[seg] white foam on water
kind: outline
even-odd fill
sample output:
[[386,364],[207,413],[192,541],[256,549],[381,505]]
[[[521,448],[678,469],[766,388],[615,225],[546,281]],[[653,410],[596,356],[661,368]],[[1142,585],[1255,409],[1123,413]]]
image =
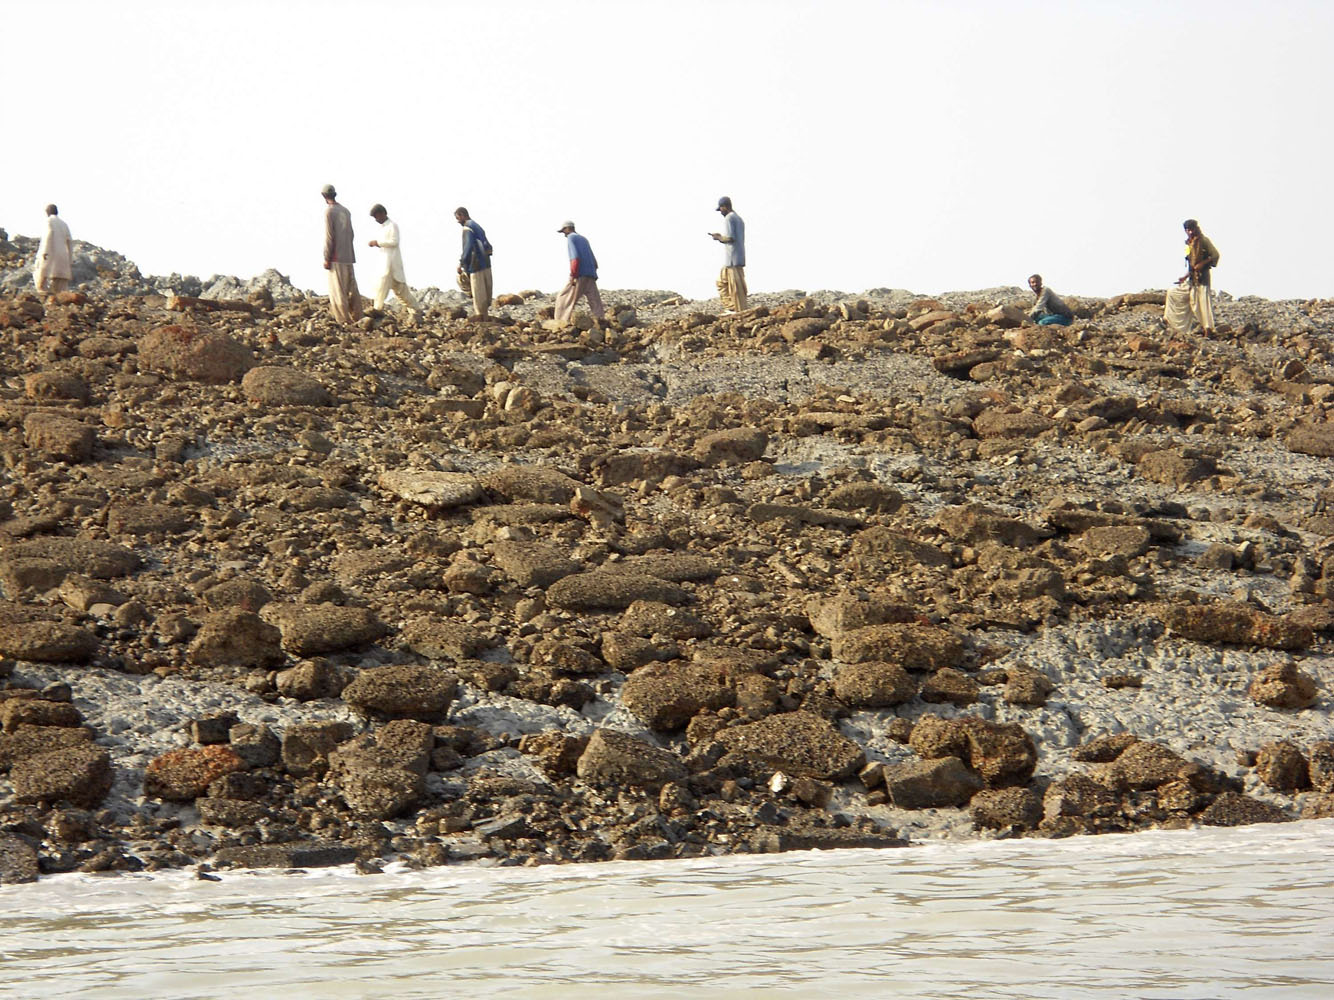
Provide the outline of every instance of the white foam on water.
[[597,986],[616,998],[797,996],[986,998],[1107,997],[1329,997],[1334,968],[1334,820],[1299,824],[1083,838],[928,845],[904,850],[812,852],[666,862],[628,862],[529,869],[448,868],[357,876],[348,868],[297,873],[224,873],[216,884],[184,872],[121,876],[69,875],[0,890],[0,996],[215,997],[258,991],[265,997],[440,997],[458,994],[536,998],[582,995]]

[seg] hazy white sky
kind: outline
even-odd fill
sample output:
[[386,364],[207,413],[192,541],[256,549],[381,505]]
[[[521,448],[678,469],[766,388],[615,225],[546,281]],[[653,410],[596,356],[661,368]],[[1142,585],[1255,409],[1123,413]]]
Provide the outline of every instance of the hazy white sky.
[[1073,0],[1054,2],[724,0],[659,3],[523,0],[457,2],[75,2],[5,6],[6,156],[0,179],[0,227],[36,236],[46,202],[57,201],[75,236],[127,254],[147,273],[252,274],[270,266],[323,291],[321,184],[332,181],[355,217],[363,292],[377,272],[369,205],[381,200],[401,226],[408,281],[415,286],[451,284],[460,240],[452,209],[465,203],[493,241],[496,290],[555,289],[567,273],[559,222],[572,217],[599,255],[602,287],[670,288],[695,297],[711,296],[722,249],[705,235],[718,227],[716,197],[729,193],[747,224],[750,289],[895,287],[928,292],[1019,284],[1036,269],[1058,290],[1097,295],[1165,285],[1181,272],[1181,220],[1194,215],[1223,255],[1214,286],[1236,294],[1309,297],[1334,295],[1328,239],[1334,219],[1325,179],[1330,171],[1334,3],[1329,0]]

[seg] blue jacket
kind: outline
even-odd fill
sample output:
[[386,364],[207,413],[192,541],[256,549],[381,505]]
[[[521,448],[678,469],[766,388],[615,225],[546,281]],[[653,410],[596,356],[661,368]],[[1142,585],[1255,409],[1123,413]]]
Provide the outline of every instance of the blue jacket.
[[462,254],[460,258],[460,266],[465,273],[472,274],[491,267],[490,256],[492,249],[481,226],[474,220],[469,219],[462,227]]
[[570,264],[570,277],[580,277],[597,278],[597,262],[588,240],[576,232],[567,235],[567,242]]

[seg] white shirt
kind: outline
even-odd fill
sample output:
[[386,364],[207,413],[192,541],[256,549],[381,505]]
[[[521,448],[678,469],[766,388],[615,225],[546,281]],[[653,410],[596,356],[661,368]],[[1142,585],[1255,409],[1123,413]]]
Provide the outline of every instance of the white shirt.
[[387,218],[377,239],[378,247],[383,251],[384,259],[384,274],[398,281],[406,281],[404,269],[399,246],[399,227],[391,220]]

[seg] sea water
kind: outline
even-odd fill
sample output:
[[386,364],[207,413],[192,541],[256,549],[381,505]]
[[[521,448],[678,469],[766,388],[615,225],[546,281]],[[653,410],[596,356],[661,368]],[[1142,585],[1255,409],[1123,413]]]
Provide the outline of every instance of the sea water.
[[1303,823],[1067,839],[935,844],[896,850],[861,850],[534,868],[445,868],[358,876],[347,870],[221,873],[220,882],[201,881],[191,872],[106,876],[70,875],[0,889],[0,996],[144,998],[396,998],[701,997],[1152,998],[1334,998],[1334,820]]

